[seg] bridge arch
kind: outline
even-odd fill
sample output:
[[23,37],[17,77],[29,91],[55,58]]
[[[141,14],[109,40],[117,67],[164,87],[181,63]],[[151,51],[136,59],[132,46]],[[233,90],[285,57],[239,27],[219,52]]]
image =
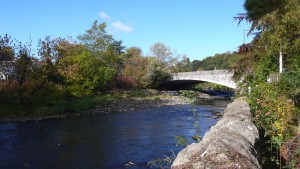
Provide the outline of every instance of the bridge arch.
[[228,70],[213,70],[209,71],[203,71],[187,72],[173,73],[172,76],[171,81],[174,82],[179,81],[177,82],[184,81],[201,81],[213,83],[225,86],[230,88],[235,89],[237,85],[232,79],[233,75],[233,73]]

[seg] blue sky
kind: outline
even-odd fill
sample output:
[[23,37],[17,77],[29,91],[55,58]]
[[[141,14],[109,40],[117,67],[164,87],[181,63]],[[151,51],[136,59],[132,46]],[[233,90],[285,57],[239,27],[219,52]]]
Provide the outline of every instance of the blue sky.
[[[212,0],[208,1],[200,0],[100,0],[9,0],[1,1],[1,7],[0,14],[1,18],[0,35],[8,34],[24,43],[32,37],[34,49],[39,39],[43,39],[49,35],[53,38],[71,36],[75,38],[90,28],[94,20],[101,22],[106,22],[108,26],[107,31],[113,35],[116,40],[122,40],[124,45],[128,47],[136,46],[141,48],[145,55],[150,54],[149,49],[155,42],[161,42],[176,50],[178,54],[186,54],[192,60],[200,60],[208,56],[229,51],[235,51],[239,45],[243,42],[243,31],[249,27],[245,22],[238,26],[233,17],[237,14],[245,11],[243,7],[244,0]],[[251,41],[249,37],[246,41]]]

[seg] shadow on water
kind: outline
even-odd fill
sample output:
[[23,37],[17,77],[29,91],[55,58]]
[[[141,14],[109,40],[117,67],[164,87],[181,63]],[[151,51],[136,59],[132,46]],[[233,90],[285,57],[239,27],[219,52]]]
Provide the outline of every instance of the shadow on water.
[[[155,158],[163,157],[161,155],[172,155],[173,150],[176,154],[183,148],[176,146],[175,135],[181,135],[187,138],[192,142],[191,136],[195,133],[192,116],[192,105],[181,105],[179,106],[168,106],[128,112],[113,113],[105,115],[93,115],[61,119],[7,123],[0,124],[0,168],[12,169],[19,168],[44,169],[50,169],[54,168],[58,169],[103,168],[147,168],[147,162]],[[230,100],[210,100],[209,104],[203,103],[194,107],[200,115],[199,122],[202,128],[201,135],[212,126],[218,121],[212,118],[214,111],[223,111]],[[125,165],[130,162],[134,163],[131,167]]]

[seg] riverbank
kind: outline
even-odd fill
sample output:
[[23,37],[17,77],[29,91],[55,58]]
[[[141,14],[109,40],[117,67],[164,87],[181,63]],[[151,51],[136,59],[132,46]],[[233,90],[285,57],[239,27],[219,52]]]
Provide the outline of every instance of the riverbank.
[[[19,121],[38,120],[52,119],[79,116],[85,115],[102,114],[106,114],[114,112],[120,112],[137,110],[158,107],[175,105],[179,105],[190,104],[192,101],[181,96],[180,96],[179,92],[173,91],[167,91],[145,90],[140,90],[138,91],[115,91],[111,92],[107,95],[105,99],[100,99],[95,103],[93,103],[97,105],[86,106],[88,110],[78,111],[74,111],[66,109],[65,111],[57,113],[52,113],[42,112],[38,114],[18,115],[17,114],[9,117],[3,117],[0,119],[0,123],[7,122]],[[223,98],[227,98],[222,96],[215,96],[202,92],[196,92],[196,100],[205,100]],[[76,103],[79,104],[85,104],[84,103]],[[79,105],[73,105],[74,107]]]
[[193,168],[197,169],[208,168],[250,168],[257,169],[261,168],[257,158],[257,154],[255,147],[259,138],[258,130],[252,121],[252,116],[249,105],[244,98],[239,98],[225,108],[224,116],[219,122],[208,131],[205,134],[202,140],[198,143],[194,143],[189,145],[178,154],[171,168],[174,169],[188,169]]

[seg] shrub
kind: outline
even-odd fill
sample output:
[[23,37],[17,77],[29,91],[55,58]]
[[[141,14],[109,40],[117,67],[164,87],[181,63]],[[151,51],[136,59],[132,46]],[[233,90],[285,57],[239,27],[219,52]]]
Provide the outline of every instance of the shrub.
[[[295,101],[289,100],[287,96],[281,93],[276,84],[269,84],[264,83],[252,88],[251,95],[248,97],[252,113],[254,117],[253,119],[260,132],[260,138],[263,142],[264,146],[262,151],[264,158],[270,158],[268,163],[273,162],[279,163],[278,159],[279,157],[277,153],[280,147],[282,142],[287,140],[295,135],[295,128],[293,127],[297,125],[297,118],[299,114],[295,106]],[[271,149],[266,145],[270,145],[272,147]],[[269,165],[270,168],[270,164],[266,164]]]

